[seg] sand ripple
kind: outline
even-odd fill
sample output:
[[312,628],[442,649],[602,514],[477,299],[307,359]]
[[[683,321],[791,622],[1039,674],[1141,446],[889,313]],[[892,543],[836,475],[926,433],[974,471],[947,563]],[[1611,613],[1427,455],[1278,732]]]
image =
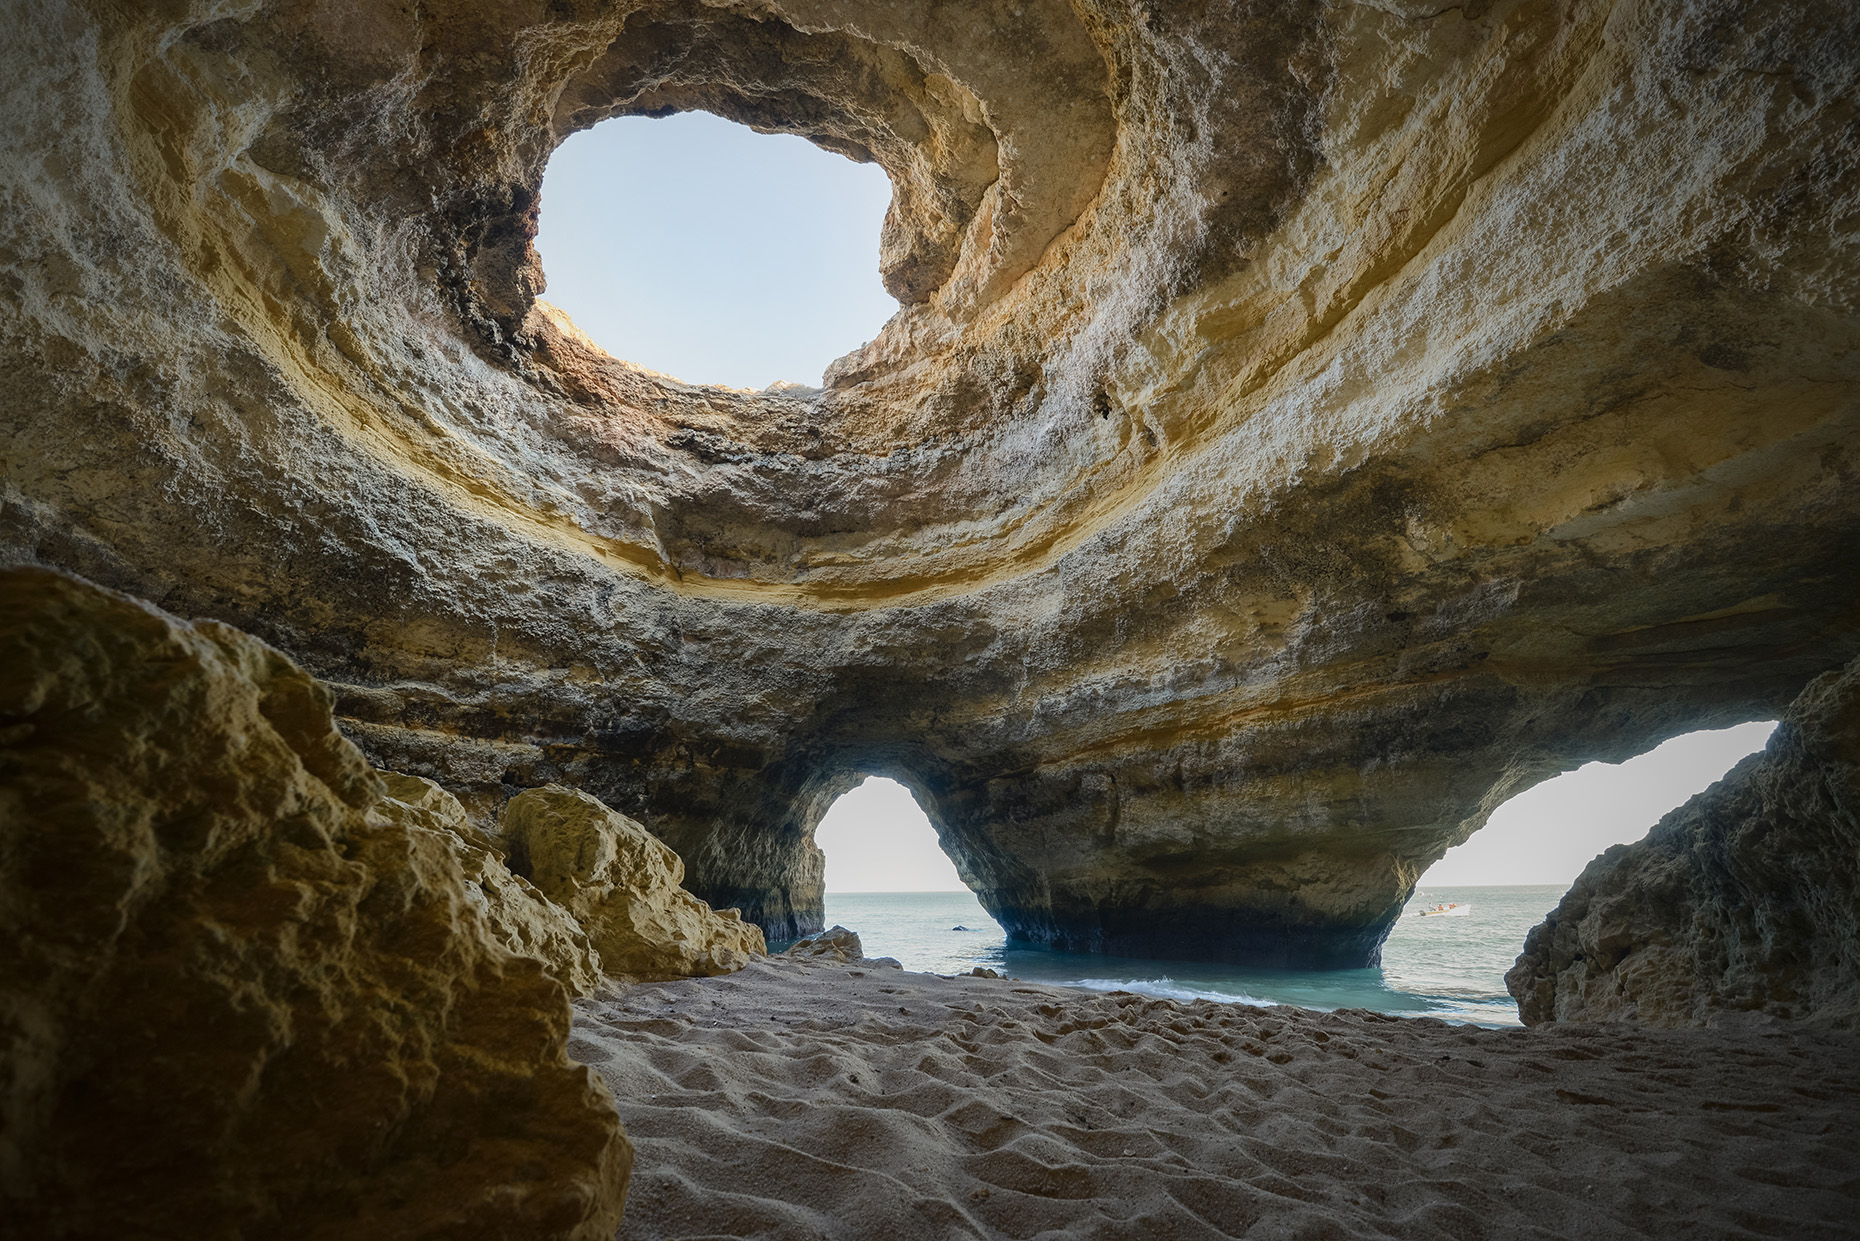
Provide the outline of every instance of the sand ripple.
[[1860,1234],[1860,1046],[1852,1035],[1780,1027],[1669,1032],[1608,1025],[1486,1031],[1419,1019],[1172,1001],[774,959],[728,977],[643,986],[581,1005],[571,1049],[612,1085],[638,1154],[623,1240],[711,1237],[867,1241],[913,1238],[1090,1238],[1853,1237]]

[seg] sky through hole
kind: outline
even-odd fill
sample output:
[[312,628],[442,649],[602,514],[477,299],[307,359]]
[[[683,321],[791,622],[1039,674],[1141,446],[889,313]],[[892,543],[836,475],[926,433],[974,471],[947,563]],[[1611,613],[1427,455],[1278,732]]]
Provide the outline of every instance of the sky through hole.
[[706,113],[685,113],[661,120],[617,117],[567,139],[551,157],[543,185],[537,244],[548,284],[544,297],[611,354],[688,382],[757,389],[782,380],[816,386],[827,363],[871,340],[897,307],[878,275],[878,239],[891,192],[888,177],[876,165],[855,163],[795,136],[762,134]]
[[1424,875],[1422,885],[1570,884],[1593,858],[1612,845],[1639,840],[1663,816],[1709,786],[1746,755],[1762,748],[1776,725],[1772,721],[1682,735],[1619,765],[1591,763],[1535,786],[1507,801],[1469,841],[1451,851]]

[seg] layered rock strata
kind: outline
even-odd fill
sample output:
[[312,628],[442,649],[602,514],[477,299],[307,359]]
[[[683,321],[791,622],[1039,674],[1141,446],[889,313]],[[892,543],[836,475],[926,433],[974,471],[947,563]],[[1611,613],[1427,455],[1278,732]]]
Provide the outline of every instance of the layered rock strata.
[[632,1155],[605,1085],[567,1055],[570,995],[539,959],[511,952],[469,891],[451,833],[416,824],[416,803],[392,800],[361,754],[332,727],[328,692],[272,648],[220,623],[187,624],[128,598],[41,569],[0,570],[0,848],[0,1212],[9,1235],[41,1237],[517,1238],[606,1239],[619,1224]]
[[[1585,760],[1622,758],[1683,730],[1769,716],[1856,650],[1852,547],[1860,545],[1855,96],[1860,10],[1840,0],[1503,0],[1466,4],[1094,0],[898,5],[869,0],[611,0],[411,7],[374,0],[130,7],[32,0],[0,73],[0,558],[70,567],[181,612],[250,627],[335,686],[345,727],[376,764],[438,779],[486,826],[515,789],[578,787],[645,825],[685,858],[689,889],[784,939],[821,928],[823,866],[810,834],[829,802],[866,772],[896,776],[917,792],[966,880],[1018,941],[1084,949],[1346,966],[1368,962],[1417,875],[1515,791]],[[897,188],[878,263],[903,308],[880,336],[833,366],[821,390],[727,391],[645,373],[592,347],[545,308],[532,238],[549,151],[599,119],[697,107],[881,163]]]
[[1506,982],[1526,1023],[1622,1019],[1666,1027],[1707,1024],[1748,1013],[1853,1025],[1860,1020],[1860,661],[1815,680],[1789,710],[1763,753],[1746,758],[1719,783],[1662,819],[1641,842],[1611,848],[1591,863],[1545,922],[1534,929]]
[[551,785],[523,792],[508,803],[502,817],[502,835],[512,867],[534,882],[537,889],[585,930],[606,972],[637,978],[712,976],[733,972],[767,950],[761,930],[742,921],[738,909],[715,911],[680,886],[685,868],[676,854],[639,825],[581,791]]

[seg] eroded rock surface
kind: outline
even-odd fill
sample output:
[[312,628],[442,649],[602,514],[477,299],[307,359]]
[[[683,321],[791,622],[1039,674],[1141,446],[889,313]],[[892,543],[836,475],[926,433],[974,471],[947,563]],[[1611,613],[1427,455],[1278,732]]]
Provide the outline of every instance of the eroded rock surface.
[[[377,765],[438,779],[486,826],[513,788],[568,784],[643,822],[687,861],[690,889],[784,939],[821,929],[823,866],[810,834],[832,797],[871,772],[915,789],[968,883],[1017,940],[1066,948],[1308,964],[1366,964],[1419,873],[1523,787],[1588,760],[1623,758],[1684,730],[1768,717],[1856,652],[1852,549],[1860,543],[1859,165],[1860,8],[1844,0],[1502,0],[1449,6],[1412,0],[1094,0],[918,5],[859,0],[409,6],[372,0],[118,6],[32,0],[0,73],[0,558],[52,564],[266,637],[337,688],[344,725]],[[549,151],[602,117],[702,107],[884,165],[897,189],[878,264],[904,306],[882,335],[832,367],[824,389],[744,393],[681,383],[608,358],[547,311],[531,238]]]
[[499,844],[471,823],[459,800],[430,780],[399,773],[379,772],[389,796],[380,809],[391,818],[435,830],[446,840],[460,869],[466,896],[478,905],[497,936],[516,954],[540,958],[576,996],[589,996],[599,988],[603,977],[601,958],[584,929],[566,909],[545,897],[531,882],[509,870]]
[[1612,847],[1592,862],[1545,922],[1534,929],[1506,982],[1526,1023],[1623,1019],[1665,1027],[1706,1024],[1744,1013],[1854,1025],[1860,1021],[1860,661],[1812,682],[1783,719],[1764,752],[1745,759],[1721,781],[1662,819],[1641,842]]
[[0,569],[0,1136],[0,1214],[9,1235],[43,1237],[606,1239],[618,1225],[632,1157],[607,1088],[566,1054],[570,995],[539,959],[511,953],[468,891],[450,832],[424,828],[331,724],[329,693],[275,650],[221,623],[184,623],[144,604],[43,569]]
[[813,962],[857,965],[868,968],[902,969],[901,963],[894,957],[869,958],[865,954],[861,939],[853,930],[837,924],[820,933],[797,940],[785,949],[783,956]]
[[585,793],[553,784],[521,793],[505,806],[501,827],[512,865],[584,929],[608,973],[639,977],[715,976],[739,969],[767,950],[762,931],[742,921],[738,909],[714,910],[680,886],[685,868],[676,854],[641,826]]
[[821,933],[798,940],[786,949],[785,955],[807,958],[821,958],[844,962],[861,960],[864,956],[863,944],[857,932],[837,924]]

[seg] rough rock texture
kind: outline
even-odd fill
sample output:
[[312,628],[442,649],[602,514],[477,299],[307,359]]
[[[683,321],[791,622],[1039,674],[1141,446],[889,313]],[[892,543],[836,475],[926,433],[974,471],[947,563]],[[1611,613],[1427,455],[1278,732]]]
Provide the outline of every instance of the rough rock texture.
[[742,921],[738,909],[714,910],[680,886],[685,869],[677,855],[638,824],[581,791],[550,785],[521,793],[506,805],[501,824],[511,866],[585,929],[607,973],[639,977],[715,976],[739,969],[767,950],[762,931]]
[[1533,929],[1506,982],[1526,1023],[1623,1019],[1667,1027],[1711,1023],[1736,1013],[1854,1024],[1860,1023],[1860,661],[1813,681],[1782,721],[1763,754],[1750,756],[1712,787],[1666,817],[1639,843],[1614,846],[1592,862],[1544,923]]
[[808,958],[819,958],[843,962],[856,961],[864,958],[863,944],[857,933],[841,925],[837,924],[821,933],[798,940],[786,949],[784,955]]
[[783,956],[818,962],[850,964],[871,968],[902,969],[901,963],[895,958],[889,957],[870,958],[865,956],[863,945],[858,933],[837,924],[825,931],[796,941],[785,949]]
[[[894,775],[918,793],[965,879],[1016,939],[1061,947],[1343,966],[1370,961],[1417,873],[1528,784],[1591,759],[1619,759],[1684,730],[1769,716],[1856,652],[1852,549],[1860,543],[1858,7],[1845,0],[1037,0],[916,5],[865,0],[524,0],[503,4],[315,0],[145,6],[23,0],[0,68],[0,558],[48,563],[262,634],[337,688],[344,726],[377,765],[437,778],[487,825],[514,788],[570,784],[641,821],[686,859],[692,891],[785,939],[821,927],[820,814],[864,773]],[[701,107],[883,164],[897,190],[878,265],[905,308],[813,390],[727,391],[650,375],[594,349],[546,308],[531,240],[550,150],[602,117]]]
[[42,569],[0,570],[0,1186],[5,1232],[19,1237],[384,1238],[610,1238],[619,1221],[632,1155],[605,1086],[566,1055],[570,996],[539,960],[509,953],[470,898],[446,834],[410,825],[386,808],[382,783],[332,725],[328,692],[276,651],[220,623],[187,624],[135,601]]
[[446,840],[463,875],[465,895],[477,905],[499,939],[515,954],[539,958],[576,996],[592,996],[599,988],[603,979],[602,961],[584,929],[567,910],[547,898],[524,877],[511,873],[496,842],[472,824],[457,799],[429,779],[390,772],[378,772],[389,794],[381,809],[392,818],[436,831]]

